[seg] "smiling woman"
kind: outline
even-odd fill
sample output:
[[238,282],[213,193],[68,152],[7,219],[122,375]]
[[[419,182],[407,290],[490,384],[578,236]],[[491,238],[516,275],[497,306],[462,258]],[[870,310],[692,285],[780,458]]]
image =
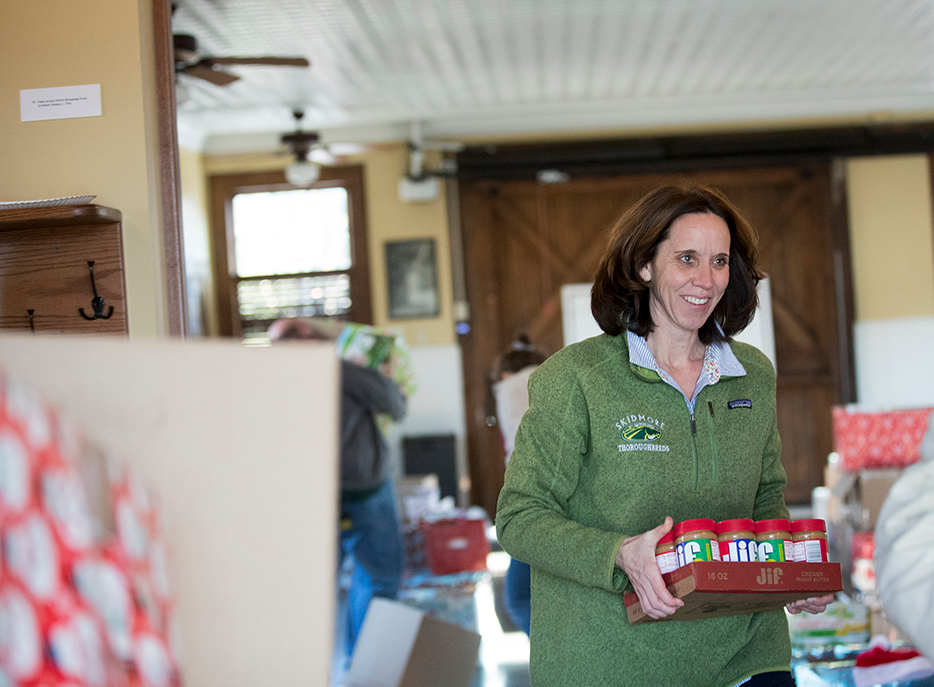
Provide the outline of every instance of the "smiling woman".
[[[510,555],[529,564],[532,571],[531,678],[540,687],[602,684],[791,685],[789,628],[783,610],[634,629],[627,621],[619,596],[634,589],[649,618],[665,619],[684,605],[666,589],[655,556],[656,544],[672,530],[673,521],[788,518],[782,493],[785,483],[776,415],[776,382],[773,367],[763,352],[731,339],[750,322],[756,307],[756,285],[761,278],[755,232],[721,193],[700,185],[674,185],[655,188],[616,221],[597,273],[592,294],[592,312],[605,334],[562,348],[532,374],[529,381],[530,406],[521,423],[499,500],[496,519],[499,542]],[[812,599],[791,609],[819,612],[832,598]],[[750,407],[731,413],[734,399],[749,399]]]

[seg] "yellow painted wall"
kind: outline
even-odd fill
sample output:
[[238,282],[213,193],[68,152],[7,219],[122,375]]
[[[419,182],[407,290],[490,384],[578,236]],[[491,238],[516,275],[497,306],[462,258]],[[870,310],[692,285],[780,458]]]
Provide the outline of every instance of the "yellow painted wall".
[[[398,199],[398,183],[406,169],[407,151],[403,142],[396,145],[380,145],[371,152],[348,159],[349,163],[364,165],[371,293],[374,323],[379,326],[388,326],[400,330],[410,346],[450,345],[455,343],[454,321],[452,312],[453,292],[446,200],[442,189],[438,199],[427,203],[405,203]],[[441,312],[438,317],[423,319],[392,320],[388,319],[388,304],[385,262],[385,243],[391,241],[407,240],[417,238],[435,238]],[[272,155],[204,156],[204,173],[209,174],[228,174],[281,169],[291,161],[288,157]],[[438,161],[429,157],[425,166],[433,169]],[[183,194],[188,183],[183,181]]]
[[856,321],[908,318],[934,315],[934,230],[932,226],[932,211],[930,167],[927,155],[905,155],[849,159],[847,166],[847,184]]
[[190,289],[193,281],[204,296],[196,306],[203,310],[203,317],[193,310],[192,305],[189,301],[189,319],[193,316],[203,320],[202,335],[215,335],[219,332],[216,300],[213,296],[214,280],[211,259],[207,181],[204,171],[204,159],[201,154],[180,148],[179,153],[182,232],[183,236],[187,284]]
[[[390,326],[403,330],[406,341],[412,346],[449,345],[455,342],[454,324],[452,311],[453,295],[447,211],[443,188],[436,200],[425,203],[409,203],[400,201],[398,195],[398,183],[405,173],[407,161],[407,150],[403,143],[390,149],[367,156],[365,171],[369,235],[370,267],[374,319],[376,324]],[[439,285],[440,315],[436,318],[408,320],[389,320],[385,249],[386,242],[432,237],[435,241]],[[430,159],[426,166],[432,169],[436,164]]]
[[[0,26],[0,94],[0,200],[28,200],[87,194],[96,194],[95,203],[121,210],[130,335],[157,335],[166,332],[160,213],[155,126],[151,0],[97,0],[92,3],[78,3],[67,0],[4,1]],[[20,122],[19,90],[76,85],[101,84],[103,117]]]

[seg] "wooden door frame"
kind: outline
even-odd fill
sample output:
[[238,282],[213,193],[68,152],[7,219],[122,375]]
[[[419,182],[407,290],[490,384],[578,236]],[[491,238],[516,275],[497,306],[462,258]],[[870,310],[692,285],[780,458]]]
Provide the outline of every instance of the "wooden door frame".
[[184,254],[181,227],[180,167],[177,128],[170,0],[153,0],[154,62],[156,86],[156,101],[162,225],[161,229],[167,327],[170,336],[184,338],[187,333]]

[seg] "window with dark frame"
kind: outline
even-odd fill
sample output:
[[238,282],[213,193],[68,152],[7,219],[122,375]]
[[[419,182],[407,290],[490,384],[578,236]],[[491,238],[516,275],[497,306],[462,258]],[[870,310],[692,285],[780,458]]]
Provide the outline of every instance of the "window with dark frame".
[[214,260],[216,272],[221,333],[242,338],[247,343],[265,344],[265,332],[274,320],[284,317],[323,317],[371,324],[362,167],[325,167],[319,181],[306,189],[289,185],[281,172],[213,176],[211,180]]

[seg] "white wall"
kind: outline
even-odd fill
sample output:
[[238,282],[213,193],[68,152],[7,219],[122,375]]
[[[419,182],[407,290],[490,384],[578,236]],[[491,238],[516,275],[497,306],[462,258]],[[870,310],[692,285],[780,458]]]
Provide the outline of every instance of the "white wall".
[[854,340],[857,386],[857,397],[860,405],[882,409],[921,407],[934,407],[934,316],[891,320],[876,320],[856,323],[854,327]]
[[460,478],[469,475],[466,465],[466,438],[464,393],[461,350],[457,344],[440,346],[424,346],[411,348],[411,358],[418,390],[409,398],[407,416],[401,423],[391,426],[387,436],[393,461],[400,475],[403,467],[401,444],[402,438],[408,436],[454,434]]

